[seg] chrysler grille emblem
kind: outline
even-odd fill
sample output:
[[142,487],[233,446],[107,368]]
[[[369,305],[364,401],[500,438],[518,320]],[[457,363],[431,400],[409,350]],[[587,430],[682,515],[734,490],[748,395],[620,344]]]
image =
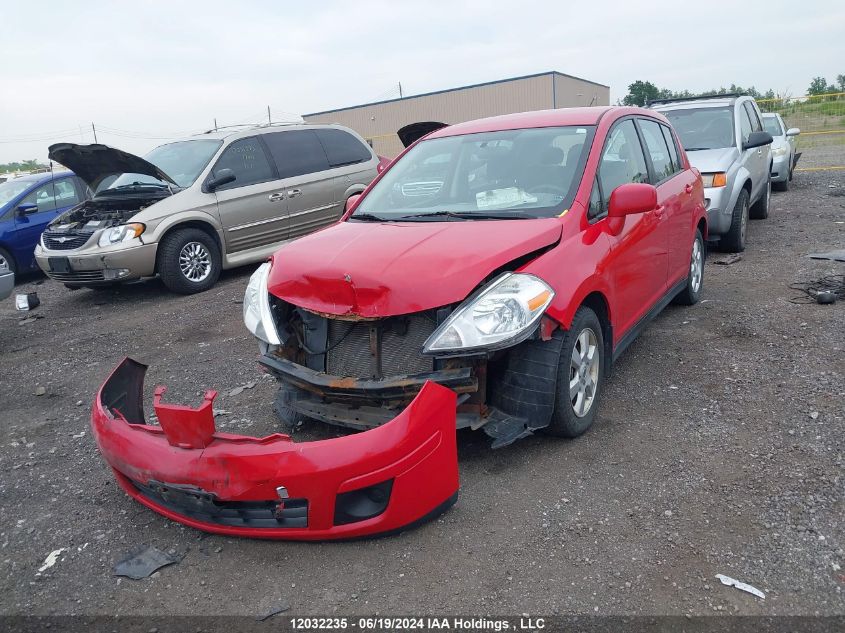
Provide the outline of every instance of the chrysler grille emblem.
[[72,238],[66,237],[57,237],[59,238],[54,238],[54,241],[61,243],[64,243],[70,240]]

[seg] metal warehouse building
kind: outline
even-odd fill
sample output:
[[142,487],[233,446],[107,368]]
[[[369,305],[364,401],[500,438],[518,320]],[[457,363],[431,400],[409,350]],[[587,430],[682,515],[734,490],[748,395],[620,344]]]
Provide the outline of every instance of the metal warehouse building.
[[396,131],[409,124],[424,121],[433,121],[451,124],[484,117],[527,111],[593,105],[609,105],[609,86],[557,72],[552,71],[543,73],[518,77],[383,101],[302,115],[305,121],[313,123],[337,123],[350,127],[366,139],[378,154],[389,157],[397,155],[403,148]]

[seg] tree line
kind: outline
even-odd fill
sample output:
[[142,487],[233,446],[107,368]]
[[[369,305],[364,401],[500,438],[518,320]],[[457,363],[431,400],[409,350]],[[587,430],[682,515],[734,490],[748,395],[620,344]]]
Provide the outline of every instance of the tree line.
[[[728,88],[722,87],[715,89],[698,92],[692,92],[688,90],[675,91],[665,88],[660,88],[650,81],[637,80],[628,86],[628,94],[619,102],[623,105],[638,106],[646,105],[649,101],[660,99],[671,99],[697,97],[734,93],[748,95],[758,99],[768,99],[785,98],[789,96],[776,94],[774,90],[770,89],[763,92],[753,86],[743,87],[732,83]],[[845,92],[845,74],[839,74],[836,78],[836,83],[828,83],[827,79],[821,76],[813,78],[806,92],[807,95],[820,95],[841,92]]]
[[33,170],[46,168],[47,165],[40,163],[35,159],[31,159],[18,162],[11,162],[3,164],[0,164],[0,173],[18,172],[21,171],[28,172]]

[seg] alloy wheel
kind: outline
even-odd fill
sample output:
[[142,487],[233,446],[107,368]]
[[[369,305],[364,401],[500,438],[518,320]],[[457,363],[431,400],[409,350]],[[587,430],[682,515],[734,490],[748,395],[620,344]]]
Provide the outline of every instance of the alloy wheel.
[[703,271],[703,254],[700,239],[695,239],[692,252],[690,268],[690,286],[693,293],[697,293],[701,286]]
[[185,278],[194,283],[198,283],[204,280],[211,274],[212,268],[211,254],[204,244],[195,241],[191,241],[184,245],[181,250],[179,256],[179,266],[181,271]]
[[589,412],[595,399],[598,385],[600,364],[599,357],[598,340],[594,331],[586,327],[579,335],[572,350],[570,366],[569,395],[574,414],[578,417],[585,417]]

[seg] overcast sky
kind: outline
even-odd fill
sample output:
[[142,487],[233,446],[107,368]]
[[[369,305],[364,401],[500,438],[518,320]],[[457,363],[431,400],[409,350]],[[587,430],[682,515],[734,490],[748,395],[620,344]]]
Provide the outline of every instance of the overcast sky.
[[640,78],[673,89],[706,89],[734,83],[802,95],[813,76],[824,75],[830,83],[845,70],[845,5],[839,0],[638,3],[612,0],[572,3],[564,0],[504,2],[381,2],[358,0],[353,2],[153,1],[19,2],[4,8],[0,24],[0,162],[46,157],[47,146],[56,141],[93,142],[90,123],[95,122],[99,142],[142,154],[167,139],[212,127],[215,116],[219,125],[265,121],[268,104],[275,120],[396,96],[399,80],[406,95],[552,70],[610,85],[612,103],[626,94],[628,84]]

